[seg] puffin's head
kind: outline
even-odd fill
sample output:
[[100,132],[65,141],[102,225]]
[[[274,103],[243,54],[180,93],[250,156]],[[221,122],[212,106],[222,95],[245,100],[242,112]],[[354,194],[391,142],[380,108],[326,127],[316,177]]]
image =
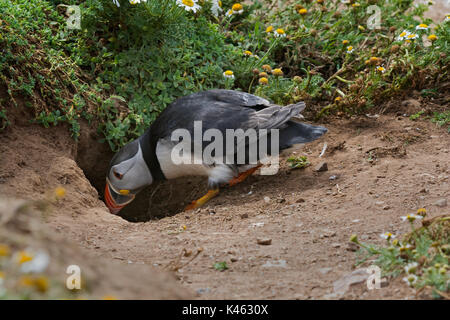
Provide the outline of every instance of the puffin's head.
[[104,196],[106,205],[107,205],[111,213],[116,214],[125,206],[134,200],[136,194],[146,186],[151,184],[153,179],[149,169],[144,159],[139,140],[136,140],[124,146],[111,160],[106,179],[105,195]]

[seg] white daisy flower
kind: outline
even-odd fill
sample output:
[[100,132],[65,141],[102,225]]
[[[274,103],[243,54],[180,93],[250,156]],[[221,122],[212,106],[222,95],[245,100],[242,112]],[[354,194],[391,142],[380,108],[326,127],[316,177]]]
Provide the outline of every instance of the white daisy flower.
[[121,7],[120,6],[119,0],[113,0],[113,2],[117,7]]
[[378,68],[377,66],[377,71],[382,72],[380,73],[385,73],[386,71],[386,70],[383,66],[379,66]]
[[405,251],[411,248],[412,246],[409,244],[402,243],[399,249],[401,251]]
[[16,262],[20,265],[20,271],[24,273],[39,273],[44,272],[47,267],[50,261],[50,257],[46,252],[41,250],[36,252],[32,250],[28,250],[21,251],[16,254],[15,257]]
[[139,4],[143,2],[147,2],[147,0],[129,0],[130,4],[134,5]]
[[406,216],[403,216],[401,217],[402,221],[408,221],[412,222],[416,220],[416,219],[420,219],[419,220],[423,218],[422,216],[414,214],[410,214]]
[[191,11],[194,13],[196,13],[200,8],[201,10],[201,6],[197,4],[197,1],[199,0],[177,0],[176,2],[178,6],[182,7],[187,11]]
[[348,46],[347,49],[347,53],[350,53],[354,52],[354,47],[352,46]]
[[233,14],[242,14],[244,12],[243,7],[240,3],[235,3],[232,7]]
[[299,30],[303,30],[304,32],[308,31],[308,28],[303,24],[301,25],[299,25]]
[[274,31],[274,36],[277,37],[286,37],[286,33],[285,32],[282,28],[279,28]]
[[418,35],[413,33],[411,33],[405,37],[405,40],[413,40],[418,38]]
[[424,24],[420,24],[416,26],[416,30],[427,30],[429,28],[428,25]]
[[227,11],[225,15],[227,17],[234,15],[233,14],[233,10],[231,9]]
[[447,14],[444,20],[444,22],[446,22],[450,21],[450,14]]
[[403,278],[403,282],[404,280],[408,285],[412,287],[416,282],[417,282],[418,278],[417,276],[413,274],[409,274],[408,276]]
[[211,11],[214,16],[218,17],[219,13],[223,11],[222,6],[222,1],[218,0],[212,0],[212,4]]
[[235,78],[234,75],[233,71],[229,70],[226,70],[223,74],[224,77],[229,79],[233,79]]
[[405,30],[397,37],[398,42],[399,41],[405,40],[407,36],[411,34],[409,31]]
[[413,262],[408,264],[404,267],[405,272],[408,274],[414,274],[416,272],[418,264],[417,262]]
[[385,233],[380,235],[380,237],[382,237],[384,239],[388,240],[395,239],[396,237],[395,235],[389,232],[387,232]]

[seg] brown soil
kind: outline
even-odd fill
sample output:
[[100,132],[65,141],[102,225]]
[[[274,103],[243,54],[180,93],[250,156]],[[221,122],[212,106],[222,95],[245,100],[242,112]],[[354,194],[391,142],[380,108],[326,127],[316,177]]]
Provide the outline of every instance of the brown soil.
[[[205,207],[193,212],[183,212],[181,208],[204,190],[206,181],[196,179],[168,182],[147,190],[154,196],[151,200],[144,194],[140,196],[142,207],[138,205],[127,213],[128,220],[149,220],[149,213],[165,217],[135,224],[110,214],[78,165],[76,159],[99,190],[102,186],[102,181],[110,153],[94,142],[97,137],[84,127],[85,135],[77,147],[63,126],[50,130],[35,126],[16,125],[1,135],[0,156],[0,191],[3,196],[27,199],[43,199],[55,186],[62,185],[67,189],[66,199],[58,202],[46,219],[48,225],[67,240],[78,244],[89,251],[90,256],[118,263],[121,289],[131,288],[144,278],[153,277],[155,282],[143,290],[121,296],[129,298],[159,297],[179,298],[189,296],[184,292],[191,292],[201,299],[272,299],[383,298],[415,298],[414,290],[407,288],[400,279],[389,280],[388,285],[379,290],[367,291],[365,284],[354,285],[342,296],[333,293],[333,282],[352,272],[356,257],[347,243],[350,235],[357,234],[364,242],[381,243],[380,234],[387,231],[399,233],[408,231],[408,226],[402,223],[400,217],[424,206],[432,217],[449,210],[433,204],[444,197],[450,202],[450,138],[445,129],[437,127],[428,120],[412,121],[401,113],[413,114],[425,107],[415,100],[408,103],[392,103],[381,109],[395,112],[377,117],[337,118],[326,124],[330,131],[322,139],[292,152],[307,155],[312,165],[304,170],[290,170],[284,159],[280,172],[274,176],[252,176],[240,185],[226,189]],[[230,269],[222,272],[213,269],[213,263],[225,261]],[[178,291],[166,277],[167,270],[178,277]],[[327,161],[328,171],[317,173],[313,169],[321,161]],[[256,244],[259,238],[272,239],[270,246]],[[329,144],[324,156],[319,158],[324,142]],[[136,264],[142,265],[139,271],[130,269]],[[430,109],[436,110],[437,105],[427,104]],[[89,263],[95,264],[96,258]]]

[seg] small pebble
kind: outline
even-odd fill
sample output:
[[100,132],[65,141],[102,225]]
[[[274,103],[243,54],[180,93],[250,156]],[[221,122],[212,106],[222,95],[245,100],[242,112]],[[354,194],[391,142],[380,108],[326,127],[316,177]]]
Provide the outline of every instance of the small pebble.
[[328,171],[328,166],[326,162],[321,162],[317,165],[316,166],[314,170],[317,172],[321,172]]
[[262,245],[271,245],[272,241],[272,239],[270,238],[258,238],[257,240],[257,244]]
[[444,199],[440,199],[433,204],[437,206],[440,207],[446,207],[447,205],[447,199],[443,198]]

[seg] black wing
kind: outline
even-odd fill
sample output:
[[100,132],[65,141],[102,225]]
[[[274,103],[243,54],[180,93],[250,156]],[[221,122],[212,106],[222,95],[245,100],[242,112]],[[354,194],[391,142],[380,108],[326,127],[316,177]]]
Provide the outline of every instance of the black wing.
[[151,127],[151,134],[155,135],[159,138],[168,138],[175,129],[184,128],[193,134],[194,126],[194,121],[202,121],[202,127],[203,131],[213,128],[219,130],[224,133],[226,129],[243,129],[244,131],[250,128],[257,129],[267,129],[278,128],[292,117],[298,115],[305,107],[304,103],[282,107],[272,104],[267,100],[257,96],[243,92],[228,90],[210,90],[189,95],[178,99],[167,107],[154,122]]

